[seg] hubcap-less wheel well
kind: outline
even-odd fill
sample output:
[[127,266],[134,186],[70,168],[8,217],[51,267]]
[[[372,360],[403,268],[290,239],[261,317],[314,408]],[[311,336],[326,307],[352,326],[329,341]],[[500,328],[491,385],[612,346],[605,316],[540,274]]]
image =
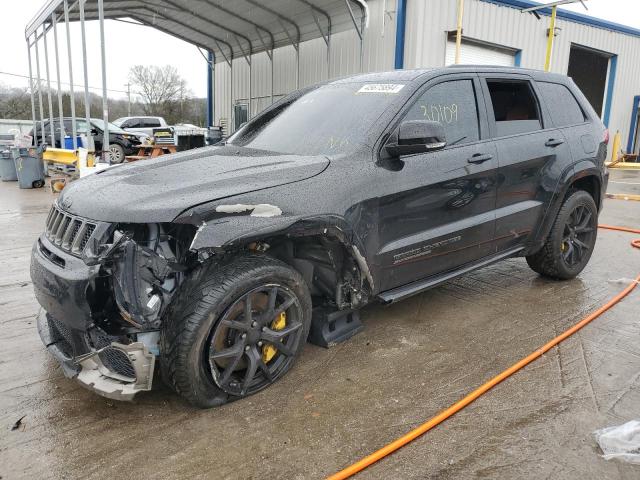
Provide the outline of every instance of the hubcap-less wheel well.
[[291,266],[303,276],[313,296],[322,298],[342,308],[356,308],[367,303],[370,294],[372,290],[372,281],[364,257],[358,262],[354,247],[346,244],[342,239],[326,235],[308,235],[296,237],[271,237],[256,245],[268,245],[267,253]]
[[571,184],[565,196],[565,201],[573,193],[577,190],[581,190],[586,192],[590,194],[594,201],[598,210],[600,207],[600,193],[601,191],[600,182],[595,175],[589,175],[576,180]]

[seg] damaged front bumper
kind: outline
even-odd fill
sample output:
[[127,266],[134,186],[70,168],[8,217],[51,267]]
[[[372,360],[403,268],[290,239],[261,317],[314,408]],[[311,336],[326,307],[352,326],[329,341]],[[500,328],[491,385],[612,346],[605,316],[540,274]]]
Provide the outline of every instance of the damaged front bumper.
[[126,345],[114,342],[99,349],[90,348],[88,352],[74,357],[68,354],[69,350],[69,341],[64,338],[70,332],[61,332],[64,327],[49,316],[45,311],[41,309],[37,318],[38,333],[47,349],[61,365],[65,376],[69,378],[74,378],[84,387],[100,395],[114,400],[131,401],[138,392],[151,390],[155,363],[155,357],[142,342],[137,342]]
[[45,236],[41,236],[32,249],[31,272],[35,295],[42,308],[37,319],[38,332],[45,346],[60,364],[66,377],[75,379],[83,386],[103,396],[118,400],[131,400],[139,391],[151,390],[156,356],[140,340],[124,343],[100,330],[94,325],[87,297],[95,284],[95,280],[99,274],[99,265],[87,265],[79,258],[56,248]]

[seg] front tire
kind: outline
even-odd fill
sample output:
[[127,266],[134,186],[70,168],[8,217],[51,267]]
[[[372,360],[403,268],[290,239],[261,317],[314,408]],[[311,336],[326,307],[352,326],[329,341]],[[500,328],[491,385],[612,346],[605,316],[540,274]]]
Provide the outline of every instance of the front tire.
[[283,262],[266,256],[253,255],[238,258],[225,265],[214,265],[196,274],[197,278],[184,291],[184,298],[177,298],[175,306],[164,322],[161,337],[162,350],[161,369],[164,379],[177,392],[194,405],[203,408],[213,407],[258,392],[275,382],[289,371],[305,343],[311,323],[311,300],[308,288],[301,275]]
[[109,159],[111,164],[120,164],[124,162],[125,158],[125,153],[124,149],[121,145],[117,144],[109,144]]
[[551,231],[542,249],[534,254],[526,257],[527,263],[533,270],[542,275],[551,278],[564,280],[576,277],[586,266],[591,256],[596,243],[598,211],[594,200],[589,193],[580,190],[574,192],[567,198],[559,211]]

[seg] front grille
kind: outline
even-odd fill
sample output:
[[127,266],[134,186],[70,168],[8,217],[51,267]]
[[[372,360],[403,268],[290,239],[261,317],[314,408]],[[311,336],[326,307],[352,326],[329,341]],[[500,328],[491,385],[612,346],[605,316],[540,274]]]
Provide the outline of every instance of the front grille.
[[96,228],[96,224],[90,222],[80,217],[74,216],[64,212],[55,205],[53,205],[47,218],[45,230],[45,235],[53,244],[74,255],[79,256],[84,250],[92,236]]
[[129,378],[134,379],[136,378],[135,370],[127,354],[121,350],[113,347],[107,347],[99,353],[99,357],[105,367],[114,372]]
[[50,316],[48,316],[48,321],[49,329],[53,343],[55,343],[67,358],[73,358],[88,352],[89,350],[82,332],[75,331],[66,326],[63,322],[57,320]]
[[104,366],[113,372],[132,379],[136,378],[135,370],[127,354],[123,351],[110,346],[112,342],[117,341],[116,337],[110,335],[98,328],[93,328],[89,334],[93,344],[94,348],[102,350],[98,355]]

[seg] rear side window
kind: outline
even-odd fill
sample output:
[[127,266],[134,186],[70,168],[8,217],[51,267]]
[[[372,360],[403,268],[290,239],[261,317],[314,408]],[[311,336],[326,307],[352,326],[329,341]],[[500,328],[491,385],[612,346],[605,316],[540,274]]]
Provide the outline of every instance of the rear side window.
[[496,136],[500,137],[540,130],[542,126],[537,102],[528,81],[510,81],[488,80],[487,84],[491,99],[496,127]]
[[435,85],[422,94],[406,115],[404,120],[425,120],[438,122],[442,124],[445,131],[447,144],[461,144],[479,141],[479,127],[478,114],[475,91],[472,80],[465,80],[448,81]]
[[151,128],[159,127],[161,126],[159,120],[152,118],[148,118],[144,119],[144,127]]
[[559,127],[578,124],[585,122],[585,116],[580,106],[572,93],[565,85],[546,82],[537,82],[541,95],[545,103],[551,114],[555,126]]

